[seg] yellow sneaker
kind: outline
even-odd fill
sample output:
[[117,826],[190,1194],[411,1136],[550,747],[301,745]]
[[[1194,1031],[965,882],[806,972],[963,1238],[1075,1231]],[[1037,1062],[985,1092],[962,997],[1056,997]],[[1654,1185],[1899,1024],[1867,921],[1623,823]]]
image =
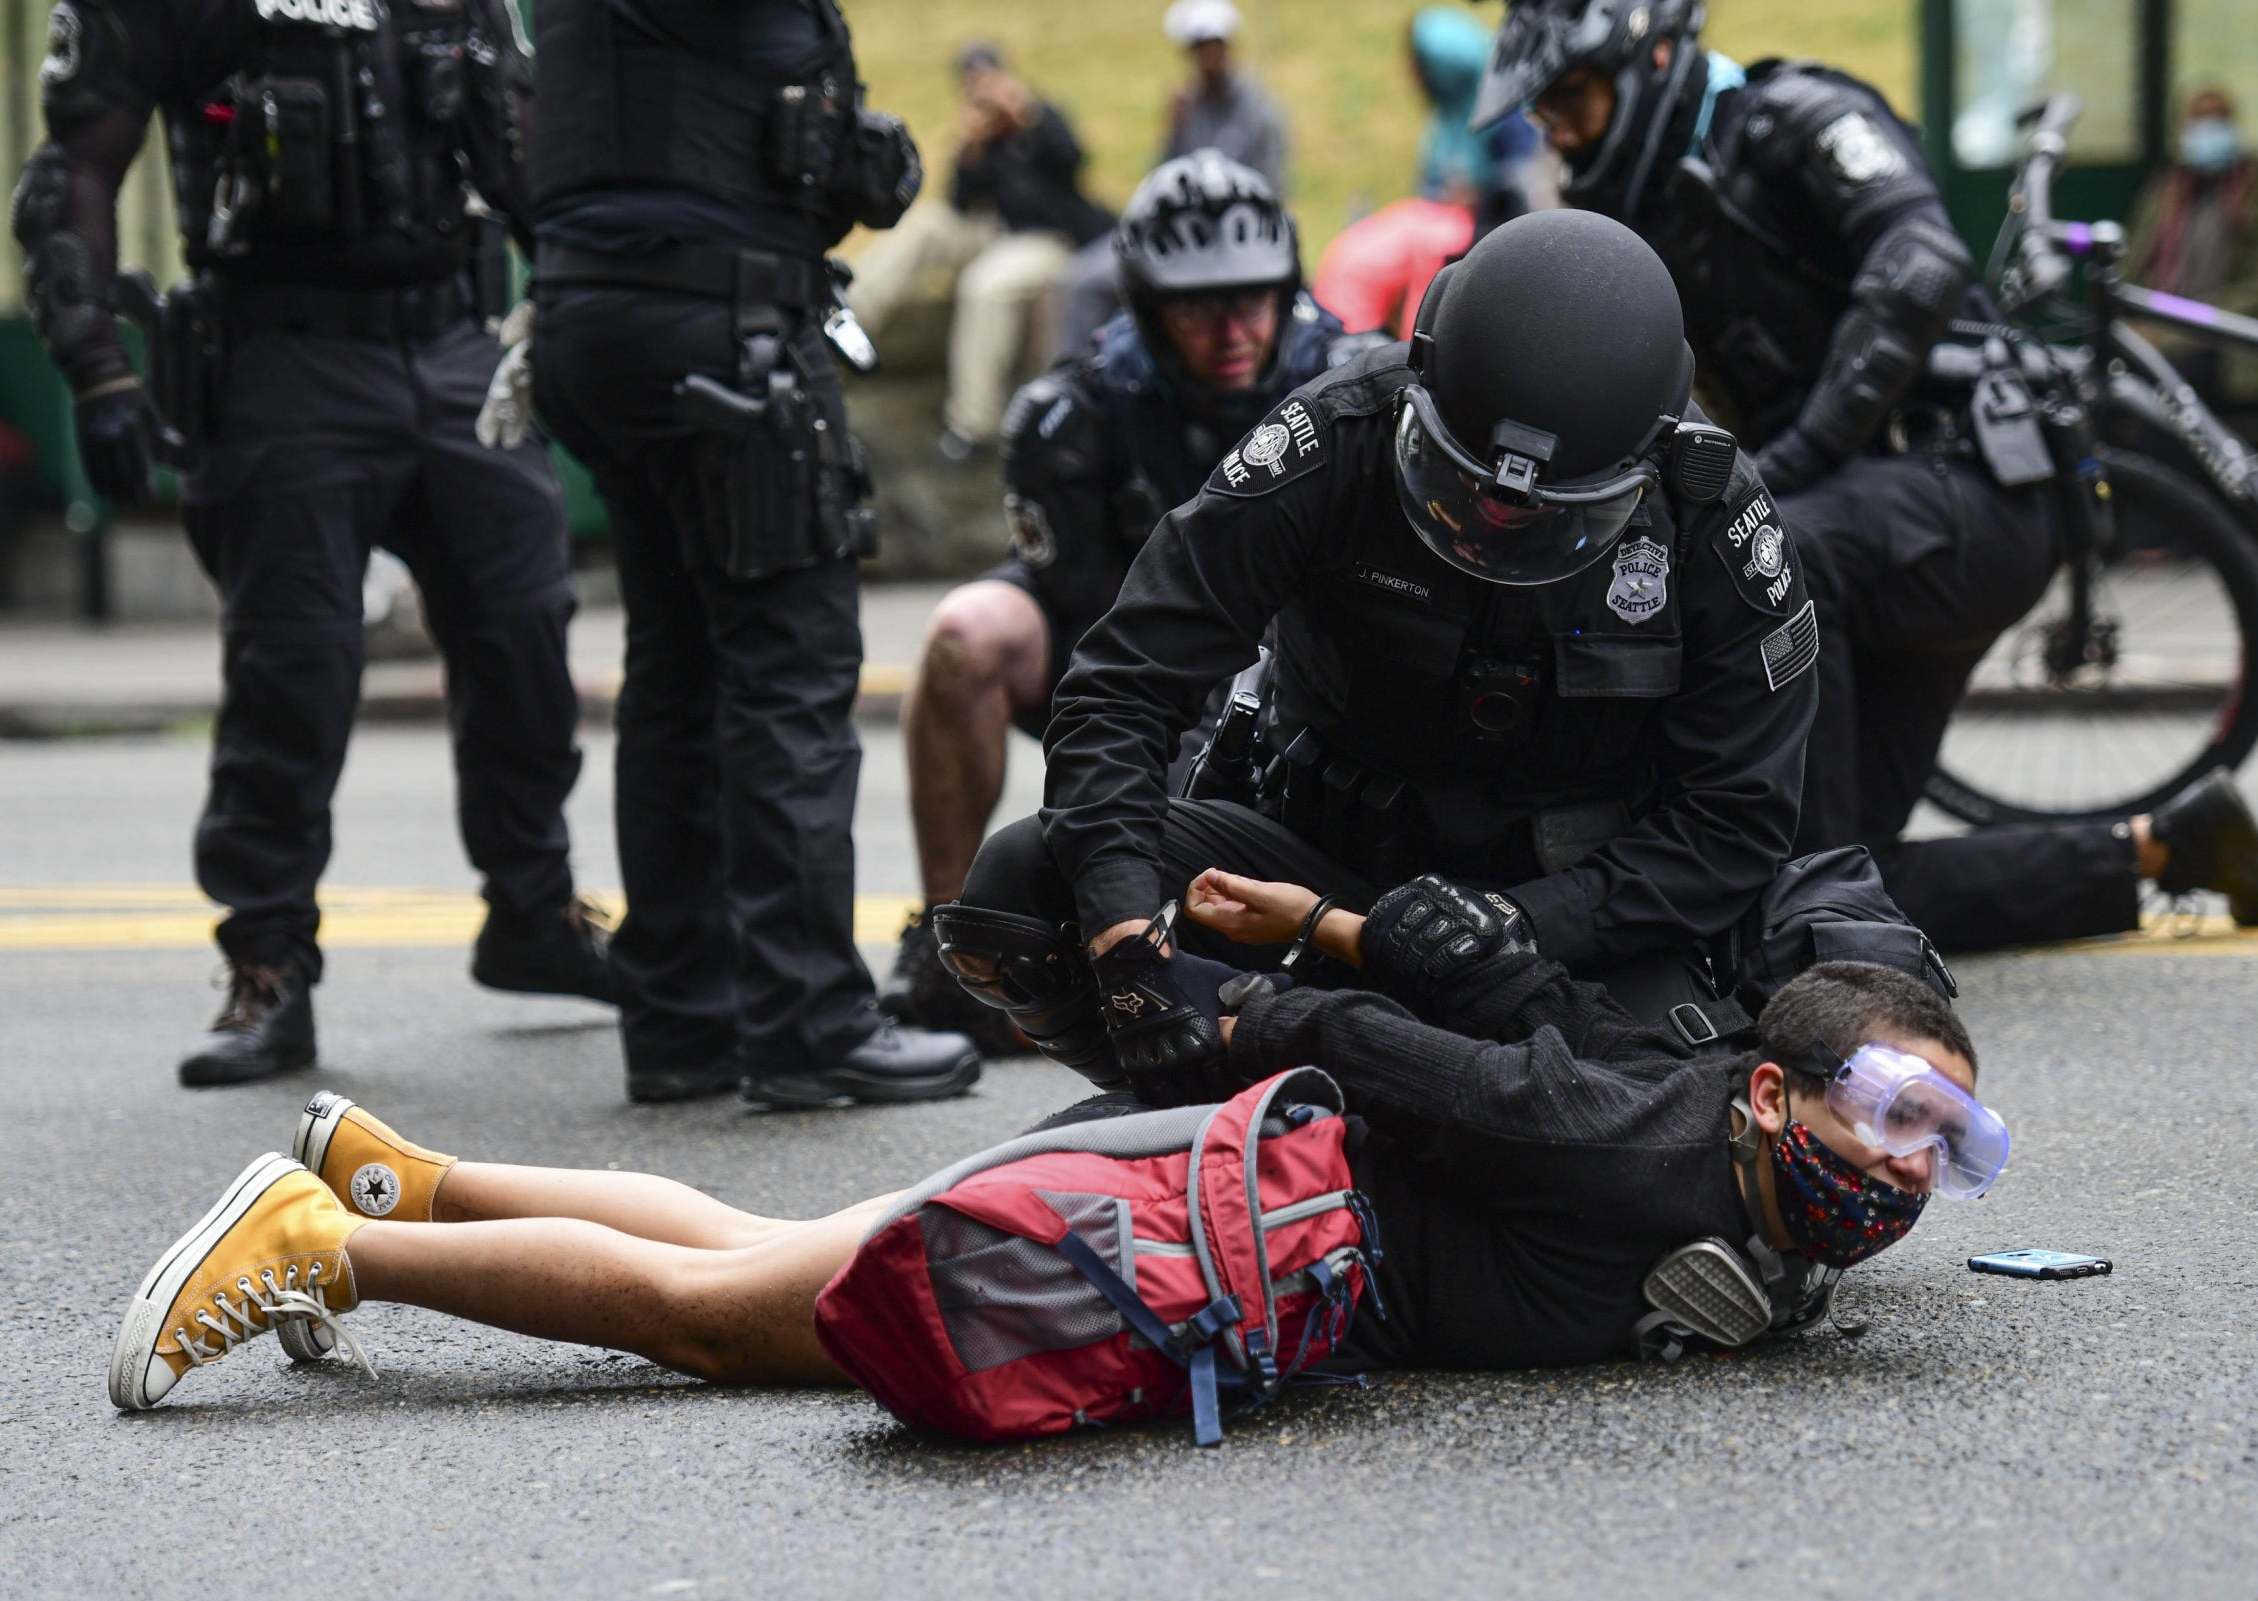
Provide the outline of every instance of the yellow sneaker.
[[317,1175],[347,1209],[366,1218],[431,1223],[436,1190],[457,1159],[411,1144],[350,1099],[326,1090],[314,1096],[301,1115],[291,1154]]
[[[433,1222],[433,1204],[438,1185],[457,1160],[410,1143],[347,1097],[328,1091],[315,1094],[301,1116],[293,1144],[293,1156],[318,1176],[348,1210],[370,1219]],[[283,1325],[278,1340],[287,1357],[294,1362],[319,1362],[333,1353],[338,1341],[329,1328],[314,1320],[296,1320]]]
[[109,1398],[122,1411],[152,1408],[190,1369],[220,1360],[238,1345],[283,1326],[315,1324],[341,1339],[373,1376],[374,1369],[336,1317],[359,1303],[344,1245],[363,1220],[347,1212],[321,1182],[296,1161],[271,1152],[250,1164],[203,1219],[161,1256],[144,1279],[120,1326],[108,1375]]

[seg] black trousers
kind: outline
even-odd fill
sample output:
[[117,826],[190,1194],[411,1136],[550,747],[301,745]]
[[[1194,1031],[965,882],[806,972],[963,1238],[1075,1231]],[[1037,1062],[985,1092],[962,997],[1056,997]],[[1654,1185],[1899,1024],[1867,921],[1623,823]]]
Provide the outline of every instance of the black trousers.
[[[627,618],[627,658],[617,710],[616,822],[629,911],[610,948],[622,991],[622,1034],[629,1072],[739,1057],[752,1073],[789,1072],[823,1066],[877,1029],[873,984],[853,942],[854,851],[851,827],[862,752],[850,718],[862,660],[858,572],[852,559],[833,559],[749,581],[722,573],[698,487],[697,441],[682,428],[672,385],[693,371],[732,385],[737,381],[730,306],[723,302],[642,290],[561,287],[542,294],[536,360],[538,406],[557,436],[589,466],[609,510]],[[819,337],[802,324],[795,336],[819,383],[839,384]]]
[[1801,550],[1822,630],[1820,705],[1807,748],[1798,855],[1857,842],[1871,849],[1899,906],[1942,950],[1971,951],[2125,931],[2138,925],[2139,876],[2129,832],[2123,824],[2005,825],[1947,839],[1907,842],[1899,838],[1933,771],[1945,729],[1975,667],[1994,641],[2037,602],[2055,566],[2054,543],[2041,490],[2002,491],[1976,464],[1917,455],[1858,458],[1812,488],[1781,498],[1780,509]]
[[362,580],[372,545],[394,551],[415,575],[431,630],[445,658],[460,832],[493,906],[528,916],[563,906],[574,893],[563,805],[579,773],[576,696],[566,661],[566,626],[573,609],[561,495],[541,446],[494,452],[477,443],[472,426],[499,356],[495,342],[468,320],[425,342],[362,340],[259,327],[232,333],[220,380],[214,438],[198,473],[184,485],[185,523],[197,556],[219,591],[223,620],[223,692],[195,855],[199,886],[227,909],[218,942],[235,962],[321,970],[315,888],[332,851],[331,805],[358,699],[363,657]]
[[[1391,885],[1375,885],[1272,819],[1231,801],[1172,799],[1164,825],[1160,865],[1163,880],[1179,894],[1200,871],[1213,866],[1253,878],[1296,883],[1336,897],[1349,909],[1362,913]],[[1038,818],[1028,817],[999,830],[984,843],[969,872],[962,900],[968,904],[1064,925],[1076,917],[1072,888],[1043,841]],[[1624,960],[1575,975],[1604,985],[1632,1013],[1660,1021],[1677,1003],[1713,1001],[1704,961],[1689,938],[1687,948]],[[1184,949],[1245,971],[1274,971],[1289,947],[1242,946],[1180,918],[1175,929]]]

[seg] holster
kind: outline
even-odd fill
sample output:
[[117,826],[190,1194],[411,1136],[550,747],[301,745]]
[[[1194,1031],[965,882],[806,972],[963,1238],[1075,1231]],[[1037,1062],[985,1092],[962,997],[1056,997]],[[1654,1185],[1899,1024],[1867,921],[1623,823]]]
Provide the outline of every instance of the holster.
[[821,337],[805,322],[789,322],[774,304],[739,303],[736,313],[738,368],[734,388],[695,374],[677,383],[685,425],[698,436],[699,513],[694,520],[705,541],[705,555],[726,577],[746,581],[836,558],[875,553],[875,519],[864,504],[869,485],[867,464],[846,426],[843,403],[813,385],[808,342]]

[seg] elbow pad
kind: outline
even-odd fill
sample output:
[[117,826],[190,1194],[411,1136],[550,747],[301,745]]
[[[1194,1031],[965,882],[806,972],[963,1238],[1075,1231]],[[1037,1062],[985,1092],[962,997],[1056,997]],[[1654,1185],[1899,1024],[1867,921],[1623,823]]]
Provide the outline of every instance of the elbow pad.
[[850,119],[830,191],[837,215],[849,221],[879,230],[893,227],[921,192],[924,174],[920,152],[904,124],[898,118],[857,105]]
[[14,235],[24,251],[27,309],[39,337],[76,392],[127,372],[131,369],[116,335],[107,289],[98,281],[92,254],[85,240],[70,229],[73,168],[63,149],[51,140],[39,146],[28,159],[14,194],[12,218]]
[[1852,286],[1853,303],[1836,331],[1826,368],[1799,421],[1800,430],[1820,450],[1837,461],[1863,447],[1879,429],[1890,410],[1918,378],[1928,350],[1947,327],[1972,278],[1973,264],[1964,246],[1942,221],[1917,215],[1889,228],[1868,254]]

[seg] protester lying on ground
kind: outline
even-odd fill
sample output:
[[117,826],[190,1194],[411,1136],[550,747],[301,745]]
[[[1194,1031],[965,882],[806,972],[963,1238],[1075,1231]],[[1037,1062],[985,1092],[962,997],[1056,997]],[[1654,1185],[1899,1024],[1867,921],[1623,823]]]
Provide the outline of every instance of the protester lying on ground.
[[[1787,1324],[1841,1270],[1903,1237],[1933,1193],[1980,1194],[2005,1162],[2005,1128],[1974,1099],[1975,1047],[1945,1001],[1916,977],[1873,964],[1824,962],[1787,981],[1761,1015],[1755,1051],[1696,1046],[1634,1022],[1606,993],[1508,941],[1483,901],[1430,878],[1390,891],[1365,919],[1336,911],[1319,918],[1314,937],[1380,993],[1271,988],[1276,979],[1248,981],[1211,1085],[1216,1098],[1306,1062],[1332,1075],[1362,1127],[1349,1172],[1387,1232],[1377,1277],[1388,1317],[1359,1317],[1334,1354],[1335,1366],[1505,1368],[1623,1358],[1638,1350],[1646,1281],[1661,1260],[1700,1240],[1755,1262]],[[131,1411],[155,1405],[188,1373],[279,1327],[296,1356],[347,1340],[338,1316],[367,1301],[400,1301],[540,1338],[619,1349],[716,1384],[805,1384],[844,1378],[816,1335],[817,1296],[900,1203],[886,1195],[804,1223],[753,1216],[659,1176],[462,1162],[409,1143],[343,1097],[323,1093],[306,1108],[293,1158],[262,1156],[145,1277],[120,1328],[108,1380],[113,1403]],[[1234,938],[1272,941],[1316,906],[1310,891],[1207,872],[1193,886],[1189,915]]]

